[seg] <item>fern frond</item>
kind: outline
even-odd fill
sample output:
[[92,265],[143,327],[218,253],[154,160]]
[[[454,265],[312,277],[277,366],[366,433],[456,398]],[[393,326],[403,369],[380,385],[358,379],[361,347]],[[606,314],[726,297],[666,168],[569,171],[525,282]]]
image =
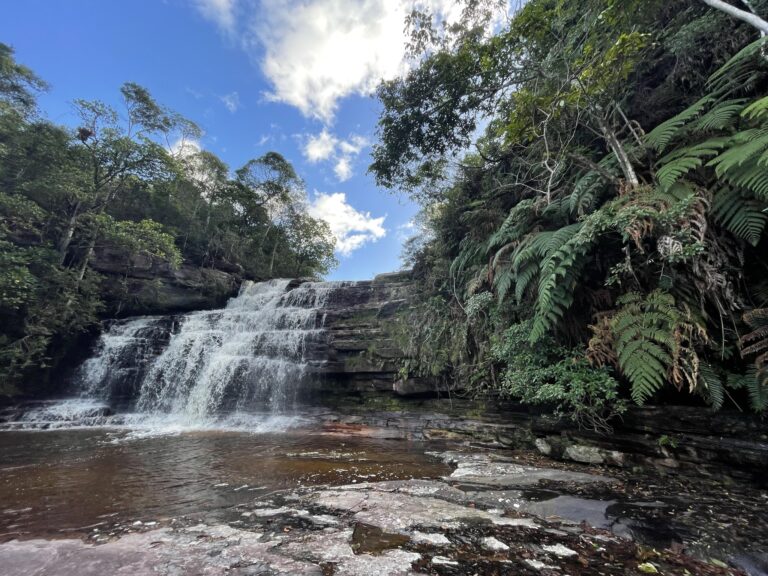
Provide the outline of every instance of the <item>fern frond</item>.
[[692,125],[692,129],[696,131],[704,132],[716,130],[721,130],[732,127],[743,112],[747,99],[735,99],[733,100],[727,100],[718,104],[708,112],[702,116]]
[[749,85],[759,74],[758,69],[759,59],[766,44],[766,38],[762,38],[745,47],[735,55],[711,76],[708,81],[708,88],[714,93],[726,95],[734,91],[742,89],[745,85]]
[[719,410],[724,405],[724,386],[722,378],[717,373],[711,364],[704,362],[700,365],[699,380],[700,384],[699,388],[707,401],[714,410]]
[[611,328],[619,368],[632,385],[631,395],[636,404],[643,404],[667,382],[671,372],[697,373],[680,365],[685,357],[690,365],[698,362],[694,352],[689,349],[686,354],[682,354],[682,342],[679,334],[689,331],[684,316],[676,307],[674,298],[669,294],[659,289],[645,296],[638,293],[628,293],[617,301],[622,307],[611,320]]
[[717,177],[724,177],[728,172],[736,169],[753,160],[758,160],[760,156],[768,149],[768,129],[752,129],[739,132],[734,139],[734,143],[728,147],[726,151],[722,153],[709,162],[707,166],[714,167]]
[[682,128],[695,119],[710,105],[716,100],[713,97],[708,95],[698,101],[682,112],[659,125],[646,135],[646,143],[658,152],[663,152],[674,138],[679,134]]
[[525,232],[527,232],[528,225],[535,211],[535,203],[533,199],[524,199],[515,205],[509,212],[507,217],[495,233],[489,238],[487,250],[490,251],[502,245],[519,240]]
[[735,187],[739,187],[764,203],[768,203],[768,169],[755,162],[731,169],[724,173],[723,179]]
[[765,119],[768,115],[768,96],[757,100],[749,105],[741,112],[741,116],[747,119],[752,120]]
[[692,170],[702,166],[706,158],[719,154],[728,142],[729,138],[712,138],[702,143],[675,151],[659,160],[660,167],[657,173],[657,178],[662,188],[667,189],[677,182],[680,178]]
[[573,302],[573,295],[584,261],[584,257],[592,246],[595,237],[594,230],[583,221],[562,228],[553,233],[545,249],[545,259],[541,266],[536,312],[534,318],[530,338],[532,343],[540,339],[561,320]]
[[[606,186],[603,176],[597,171],[593,170],[589,170],[579,177],[575,183],[569,199],[569,209],[571,214],[583,215],[589,212],[595,203],[596,195],[605,190]],[[618,164],[615,155],[611,154],[601,159],[597,164],[599,166],[608,173],[616,175]]]
[[525,293],[532,282],[539,273],[540,269],[538,263],[533,262],[529,262],[521,269],[517,269],[515,272],[516,276],[515,287],[515,298],[518,303],[522,302]]
[[757,246],[768,222],[768,215],[764,211],[765,206],[752,198],[745,197],[738,189],[727,188],[715,194],[712,204],[712,213],[716,222],[738,237],[748,242],[753,246]]
[[736,390],[746,390],[749,396],[751,408],[756,412],[761,412],[768,408],[768,374],[752,366],[745,374],[729,374],[727,382],[729,388]]
[[510,267],[506,267],[498,274],[494,276],[493,288],[496,292],[498,300],[501,302],[505,299],[507,293],[515,281],[515,271]]

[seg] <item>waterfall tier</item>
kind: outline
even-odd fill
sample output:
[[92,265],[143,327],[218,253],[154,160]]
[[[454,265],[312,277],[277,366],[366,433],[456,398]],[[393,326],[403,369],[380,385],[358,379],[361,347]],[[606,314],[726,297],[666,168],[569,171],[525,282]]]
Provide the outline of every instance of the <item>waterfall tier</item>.
[[323,310],[334,291],[348,283],[320,282],[304,282],[293,288],[291,280],[273,280],[268,282],[244,284],[239,295],[231,300],[224,309],[191,313],[176,317],[143,317],[116,322],[102,335],[95,355],[84,363],[79,372],[79,385],[84,396],[112,402],[131,397],[137,412],[154,415],[167,414],[193,423],[216,417],[223,413],[261,411],[283,414],[292,410],[308,367],[307,351],[325,339]]
[[112,426],[167,431],[203,428],[232,428],[265,431],[283,427],[298,414],[314,415],[380,394],[423,394],[435,390],[432,382],[400,378],[403,354],[393,336],[391,320],[412,298],[409,273],[382,275],[371,281],[349,282],[308,282],[300,280],[279,280],[245,284],[224,308],[176,315],[138,317],[107,322],[90,358],[81,364],[69,386],[69,397],[45,401],[34,401],[0,410],[0,429],[47,429],[87,426]]

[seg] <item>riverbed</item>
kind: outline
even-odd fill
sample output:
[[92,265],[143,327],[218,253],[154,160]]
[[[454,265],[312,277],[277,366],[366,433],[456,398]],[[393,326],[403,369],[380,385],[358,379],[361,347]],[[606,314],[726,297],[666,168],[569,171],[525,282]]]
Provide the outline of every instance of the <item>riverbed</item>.
[[212,430],[146,435],[126,430],[94,429],[0,432],[0,542],[16,538],[46,537],[90,533],[94,528],[137,522],[157,522],[194,513],[210,520],[225,509],[272,492],[306,486],[420,478],[435,478],[450,472],[450,467],[435,458],[426,456],[424,443],[387,441],[357,437],[341,438],[299,429],[267,434]]
[[764,485],[720,478],[557,462],[530,451],[493,448],[467,442],[387,440],[376,438],[377,429],[333,427],[308,418],[295,418],[293,427],[264,432],[223,428],[194,429],[117,426],[2,431],[0,437],[0,559],[9,574],[76,575],[125,574],[313,574],[439,575],[504,574],[642,574],[654,569],[663,574],[765,575],[768,558],[768,493]]

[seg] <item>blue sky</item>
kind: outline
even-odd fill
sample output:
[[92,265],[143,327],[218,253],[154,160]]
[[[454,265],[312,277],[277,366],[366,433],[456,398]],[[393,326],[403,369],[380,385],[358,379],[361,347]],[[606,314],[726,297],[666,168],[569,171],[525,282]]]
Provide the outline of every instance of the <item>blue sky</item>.
[[[40,98],[41,107],[50,120],[71,125],[76,121],[70,104],[75,98],[97,99],[117,105],[120,84],[130,80],[148,88],[158,101],[197,122],[206,132],[199,145],[223,158],[233,169],[272,149],[287,157],[306,181],[312,213],[329,221],[338,239],[340,265],[329,277],[336,279],[362,279],[399,268],[400,247],[417,208],[407,200],[377,187],[366,171],[380,105],[368,94],[381,77],[392,78],[403,70],[403,18],[411,0],[26,0],[6,2],[0,22],[0,40],[15,47],[17,57],[51,84],[51,90]],[[428,0],[436,9],[449,11],[450,0]]]

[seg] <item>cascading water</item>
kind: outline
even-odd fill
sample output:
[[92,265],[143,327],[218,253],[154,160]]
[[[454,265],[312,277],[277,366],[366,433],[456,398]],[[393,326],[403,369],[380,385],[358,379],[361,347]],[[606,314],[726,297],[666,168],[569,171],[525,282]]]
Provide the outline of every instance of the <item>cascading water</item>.
[[77,380],[81,398],[63,406],[45,407],[40,411],[40,418],[62,417],[63,422],[75,420],[80,407],[92,411],[96,401],[131,412],[113,416],[113,423],[134,425],[170,423],[175,426],[190,427],[252,423],[258,420],[253,414],[265,414],[282,421],[292,410],[309,364],[308,351],[322,345],[325,337],[323,308],[335,290],[345,284],[330,282],[304,282],[296,286],[292,280],[272,280],[259,283],[246,282],[237,297],[231,299],[224,309],[195,312],[175,317],[166,316],[134,318],[113,323],[101,337],[95,354],[80,367]]
[[166,349],[153,362],[143,380],[137,405],[140,412],[171,413],[195,421],[207,418],[222,411],[240,411],[260,407],[268,408],[271,413],[284,413],[289,409],[306,371],[305,351],[308,344],[322,335],[322,327],[316,310],[322,306],[334,285],[325,283],[306,283],[288,292],[289,280],[276,280],[263,283],[246,285],[224,310],[188,314],[182,318],[179,331],[172,336]]

